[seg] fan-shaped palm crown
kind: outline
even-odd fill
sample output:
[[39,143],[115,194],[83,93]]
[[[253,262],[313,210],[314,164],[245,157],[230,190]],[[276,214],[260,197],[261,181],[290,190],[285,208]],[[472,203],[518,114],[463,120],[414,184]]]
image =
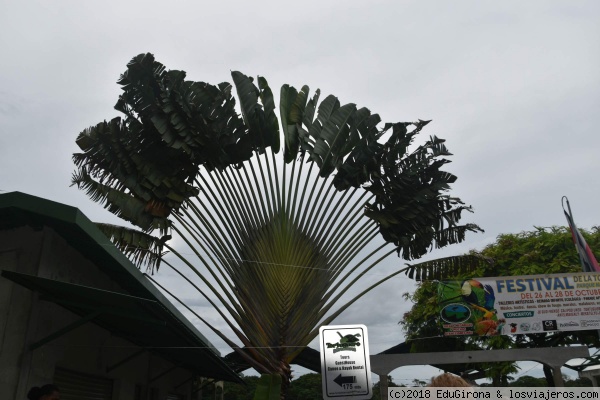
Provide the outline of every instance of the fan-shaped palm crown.
[[[264,77],[255,81],[239,72],[232,72],[233,85],[186,81],[184,71],[167,70],[148,53],[134,57],[118,82],[124,89],[115,107],[125,115],[84,130],[76,140],[82,152],[73,155],[77,168],[72,181],[116,215],[140,227],[145,233],[104,226],[114,241],[139,262],[158,268],[163,247],[178,255],[204,285],[194,285],[220,312],[246,349],[237,349],[249,364],[261,372],[279,374],[289,380],[289,363],[317,335],[319,325],[328,323],[366,291],[334,310],[333,306],[356,281],[394,251],[407,260],[418,258],[432,248],[463,241],[466,231],[480,230],[475,224],[459,225],[462,210],[470,210],[459,199],[446,194],[456,176],[441,170],[449,155],[443,140],[433,137],[420,146],[411,146],[413,139],[428,122],[385,124],[379,129],[380,116],[353,104],[342,105],[334,95],[319,101],[319,90],[310,100],[308,86],[298,90],[285,84],[281,89],[278,120],[272,93]],[[167,243],[171,232],[181,236],[198,258],[186,257]],[[232,90],[236,90],[242,115],[238,115]],[[148,233],[159,229],[163,238],[156,240]],[[220,333],[229,344],[236,346],[233,340]],[[372,285],[369,290],[392,275]]]

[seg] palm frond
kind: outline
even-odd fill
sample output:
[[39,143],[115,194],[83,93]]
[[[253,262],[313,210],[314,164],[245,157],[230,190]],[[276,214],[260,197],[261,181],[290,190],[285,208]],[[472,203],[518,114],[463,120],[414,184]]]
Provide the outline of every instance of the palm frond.
[[483,268],[493,265],[494,261],[490,258],[477,253],[472,253],[459,256],[446,257],[416,264],[407,264],[406,275],[410,278],[418,281],[439,280],[451,279],[460,276],[465,276]]
[[125,220],[135,224],[145,231],[150,231],[156,229],[160,229],[162,233],[167,231],[170,225],[169,220],[163,215],[157,215],[147,210],[155,205],[150,202],[146,202],[128,193],[123,190],[119,190],[95,181],[89,174],[86,168],[82,168],[72,176],[72,184],[85,191],[89,198],[101,204],[110,212]]
[[[309,87],[305,85],[299,92],[292,86],[285,84],[281,87],[280,100],[280,115],[284,138],[284,162],[288,163],[296,159],[301,144],[301,138],[298,130],[303,119],[309,92]],[[318,97],[318,90],[315,96]]]
[[[463,210],[471,211],[470,207],[465,207],[460,200],[445,194],[456,179],[454,175],[439,169],[449,161],[445,159],[438,159],[438,155],[447,153],[446,147],[442,148],[439,140],[430,140],[407,155],[406,152],[415,135],[428,123],[424,121],[413,123],[394,124],[391,135],[385,145],[380,157],[382,168],[381,174],[374,174],[367,190],[375,195],[375,201],[367,206],[366,215],[378,223],[381,234],[386,241],[394,243],[398,249],[398,254],[408,260],[420,257],[428,252],[431,246],[441,247],[463,241],[465,231],[477,232],[482,230],[476,224],[457,225]],[[411,125],[416,126],[411,132],[406,128]]]
[[116,246],[138,267],[144,265],[149,272],[158,271],[163,257],[168,253],[163,251],[165,243],[172,238],[168,235],[159,238],[138,230],[116,225],[103,223],[96,223],[96,225],[109,239]]
[[[279,141],[279,135],[278,122],[274,112],[274,105],[272,101],[272,95],[265,79],[261,79],[263,89],[261,90],[254,85],[252,79],[236,70],[231,73],[237,92],[244,122],[248,129],[248,133],[247,137],[251,144],[252,150],[262,152],[268,147],[273,147],[278,146],[273,150],[278,151]],[[266,100],[269,108],[266,111],[258,101],[260,97]]]

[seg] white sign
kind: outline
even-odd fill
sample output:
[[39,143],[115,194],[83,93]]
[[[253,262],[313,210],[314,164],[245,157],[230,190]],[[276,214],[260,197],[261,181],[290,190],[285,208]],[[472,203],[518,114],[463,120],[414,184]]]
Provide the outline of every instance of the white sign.
[[339,325],[337,326],[321,326],[320,331],[320,348],[322,375],[323,395],[324,399],[343,399],[366,400],[372,398],[372,384],[367,329],[365,325]]

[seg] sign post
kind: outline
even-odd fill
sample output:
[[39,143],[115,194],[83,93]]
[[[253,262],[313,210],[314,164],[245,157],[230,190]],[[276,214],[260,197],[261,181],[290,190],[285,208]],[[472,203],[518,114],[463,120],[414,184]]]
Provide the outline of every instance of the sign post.
[[335,326],[321,326],[320,331],[320,346],[323,394],[324,399],[340,399],[367,400],[372,398],[372,384],[367,329],[365,325],[339,325]]

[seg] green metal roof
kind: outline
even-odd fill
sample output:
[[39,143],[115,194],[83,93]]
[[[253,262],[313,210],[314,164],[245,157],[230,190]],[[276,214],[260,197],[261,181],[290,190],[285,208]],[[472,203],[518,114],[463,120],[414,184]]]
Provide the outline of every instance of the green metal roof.
[[206,377],[241,382],[239,377],[222,358],[210,343],[164,296],[108,239],[87,217],[76,208],[19,192],[13,192],[0,195],[0,231],[25,226],[36,228],[50,227],[66,240],[69,244],[101,269],[131,295],[127,295],[3,270],[2,275],[20,284],[43,294],[45,298],[58,304],[83,317],[95,312],[94,322],[137,345],[159,354],[172,362]]

